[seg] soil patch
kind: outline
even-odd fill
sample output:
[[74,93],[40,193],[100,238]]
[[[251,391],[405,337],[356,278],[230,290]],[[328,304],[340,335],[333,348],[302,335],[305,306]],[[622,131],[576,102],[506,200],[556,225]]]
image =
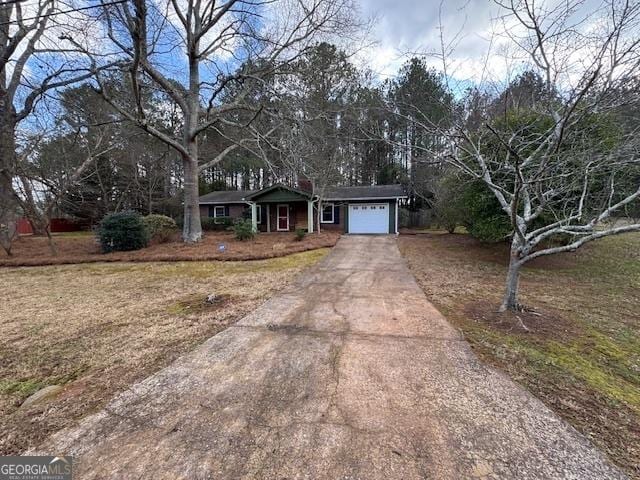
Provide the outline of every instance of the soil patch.
[[196,294],[197,295],[190,295],[176,302],[169,307],[169,312],[171,313],[187,315],[190,314],[211,313],[223,308],[231,302],[238,299],[229,294],[215,295],[209,295],[205,296]]
[[555,312],[544,310],[532,310],[526,309],[520,312],[499,312],[496,308],[496,304],[484,300],[467,304],[464,311],[470,320],[480,323],[489,328],[511,334],[518,334],[527,335],[530,339],[551,340],[569,340],[583,333],[578,323],[562,316]]

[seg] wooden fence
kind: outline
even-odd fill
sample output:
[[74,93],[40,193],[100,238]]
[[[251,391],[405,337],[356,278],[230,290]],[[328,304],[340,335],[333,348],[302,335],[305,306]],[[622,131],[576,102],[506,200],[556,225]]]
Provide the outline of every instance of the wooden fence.
[[[50,225],[50,229],[52,233],[75,232],[75,231],[88,230],[90,226],[82,223],[73,221],[65,218],[52,218]],[[34,233],[33,227],[27,218],[19,218],[17,224],[18,234],[23,235],[30,235]]]
[[399,228],[430,228],[432,221],[432,209],[423,209],[412,211],[405,208],[399,208]]

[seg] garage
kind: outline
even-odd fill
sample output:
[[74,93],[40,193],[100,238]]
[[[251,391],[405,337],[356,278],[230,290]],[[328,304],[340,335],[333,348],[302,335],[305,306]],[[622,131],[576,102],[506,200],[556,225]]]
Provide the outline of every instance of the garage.
[[349,205],[349,212],[348,233],[355,234],[389,234],[389,220],[390,211],[389,204],[385,203],[360,203]]

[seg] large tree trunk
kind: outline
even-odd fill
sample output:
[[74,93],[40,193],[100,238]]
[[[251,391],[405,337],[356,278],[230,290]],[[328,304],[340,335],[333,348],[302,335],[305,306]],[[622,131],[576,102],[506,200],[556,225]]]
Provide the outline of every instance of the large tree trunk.
[[517,250],[518,246],[517,242],[515,239],[512,243],[510,255],[510,261],[507,275],[505,292],[502,304],[500,308],[501,312],[508,311],[517,311],[519,307],[518,299],[519,283],[520,270],[522,266],[519,254]]
[[48,226],[45,229],[45,234],[47,238],[48,242],[49,249],[52,256],[57,256],[58,252],[57,247],[54,241],[52,234],[51,235],[50,225],[46,225]]
[[[197,137],[194,133],[198,125],[200,109],[199,39],[190,39],[189,50],[189,90],[186,100],[188,111],[184,112],[184,132],[183,143],[189,155],[183,155],[184,175],[184,210],[183,241],[187,243],[199,242],[202,238],[202,231],[199,207],[199,167],[198,163],[199,155]],[[196,29],[201,27],[196,19]]]
[[184,213],[183,236],[183,242],[192,243],[200,241],[202,237],[202,231],[199,207],[198,172],[198,168],[197,161],[186,158],[184,160]]
[[[12,105],[8,101],[8,97],[1,85],[0,88],[0,244],[7,254],[11,256],[11,245],[17,233],[16,204],[13,187],[13,179],[15,171],[15,118]],[[4,75],[0,75],[1,80]]]

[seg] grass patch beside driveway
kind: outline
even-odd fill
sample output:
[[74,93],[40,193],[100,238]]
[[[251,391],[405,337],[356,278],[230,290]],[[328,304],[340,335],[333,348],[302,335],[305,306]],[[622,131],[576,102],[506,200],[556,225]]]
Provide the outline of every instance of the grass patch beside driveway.
[[607,238],[593,243],[576,252],[537,259],[525,269],[521,282],[521,302],[536,309],[536,313],[518,315],[530,331],[523,330],[514,315],[497,313],[504,287],[509,247],[482,245],[466,235],[432,234],[400,237],[400,248],[417,280],[430,299],[463,333],[481,358],[503,369],[515,380],[524,385],[595,443],[632,476],[640,479],[640,313],[640,235],[634,234]]
[[[271,295],[284,287],[300,272],[320,260],[329,250],[321,249],[268,260],[248,262],[206,262],[94,264],[4,269],[0,270],[3,298],[0,309],[0,455],[17,454],[39,443],[50,434],[74,423],[83,416],[98,410],[115,394],[134,382],[165,366],[177,357],[242,317]],[[51,401],[20,410],[19,405],[31,394],[46,385],[64,385],[64,390]],[[208,304],[203,301],[210,294],[218,295],[220,300]]]

